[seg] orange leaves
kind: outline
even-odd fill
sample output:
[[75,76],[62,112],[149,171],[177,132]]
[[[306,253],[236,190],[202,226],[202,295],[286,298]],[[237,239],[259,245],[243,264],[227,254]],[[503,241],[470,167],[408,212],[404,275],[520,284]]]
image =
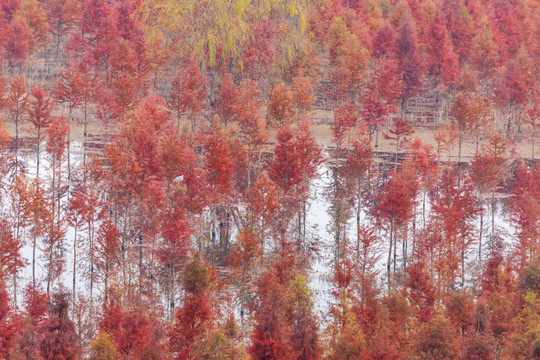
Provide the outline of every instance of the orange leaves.
[[252,228],[248,227],[244,227],[239,230],[237,241],[234,245],[230,257],[230,265],[235,268],[239,268],[240,271],[245,272],[256,265],[262,255],[262,247],[256,231]]
[[181,115],[186,115],[191,122],[193,131],[195,128],[195,117],[201,114],[205,107],[204,101],[207,97],[206,82],[205,78],[201,74],[198,61],[191,57],[182,73],[177,73],[171,85],[167,107],[170,111],[176,114],[178,123]]
[[351,130],[357,123],[359,119],[360,115],[360,109],[354,105],[350,103],[345,103],[339,107],[334,110],[334,121],[332,124],[330,129],[332,132],[334,140],[338,149],[341,149],[346,136]]
[[272,90],[268,104],[268,115],[269,123],[275,128],[279,128],[291,124],[292,120],[296,114],[294,107],[293,94],[284,83],[281,83]]
[[41,128],[45,128],[48,126],[51,119],[52,104],[50,99],[47,96],[43,88],[35,86],[30,92],[29,104],[27,109],[29,122],[36,128],[39,134]]
[[67,145],[67,139],[69,131],[69,126],[64,118],[65,117],[54,117],[51,121],[50,125],[47,129],[47,136],[46,151],[57,161],[61,161],[62,158]]

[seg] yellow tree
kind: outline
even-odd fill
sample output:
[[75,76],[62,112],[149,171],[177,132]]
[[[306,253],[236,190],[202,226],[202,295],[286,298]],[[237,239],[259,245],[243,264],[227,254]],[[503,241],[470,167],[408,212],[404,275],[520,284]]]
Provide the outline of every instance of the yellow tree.
[[286,45],[297,33],[303,33],[306,26],[305,0],[265,0],[257,1],[235,0],[185,0],[180,2],[176,0],[148,0],[143,2],[138,11],[138,15],[148,37],[157,38],[156,32],[164,34],[163,41],[171,46],[179,58],[194,56],[210,69],[211,82],[210,87],[210,96],[213,96],[214,84],[217,74],[221,69],[226,69],[230,72],[243,69],[243,54],[260,42],[272,42],[278,39],[282,44],[281,48],[284,55],[292,50]]

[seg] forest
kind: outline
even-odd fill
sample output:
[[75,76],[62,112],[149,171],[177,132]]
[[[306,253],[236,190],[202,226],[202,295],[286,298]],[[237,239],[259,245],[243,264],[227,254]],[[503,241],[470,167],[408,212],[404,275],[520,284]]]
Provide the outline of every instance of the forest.
[[540,360],[540,161],[536,159],[540,126],[540,0],[0,0],[0,360],[400,360]]

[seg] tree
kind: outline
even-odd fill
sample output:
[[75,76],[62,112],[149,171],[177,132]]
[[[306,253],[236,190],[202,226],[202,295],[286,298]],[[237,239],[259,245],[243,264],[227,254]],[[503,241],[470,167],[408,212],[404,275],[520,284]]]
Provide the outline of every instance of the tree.
[[334,70],[330,74],[331,80],[333,87],[333,95],[336,99],[347,96],[350,102],[355,102],[359,86],[366,70],[368,66],[368,59],[369,53],[360,42],[358,36],[351,32],[343,18],[337,16],[332,23],[328,31],[328,44],[331,62]]
[[[271,0],[263,3],[245,4],[239,4],[231,7],[229,2],[204,0],[203,2],[190,0],[180,9],[176,1],[171,0],[159,1],[146,1],[137,11],[137,15],[141,21],[147,34],[152,37],[157,33],[162,34],[163,41],[172,45],[173,50],[178,58],[193,57],[203,63],[203,67],[208,68],[210,77],[209,92],[210,98],[214,99],[215,84],[219,74],[227,72],[231,73],[243,69],[245,56],[255,45],[261,47],[282,36],[285,43],[293,43],[296,34],[301,34],[306,28],[306,6],[290,0],[285,1]],[[193,17],[192,14],[202,10],[208,11],[208,16]],[[285,54],[285,49],[281,49],[281,53]]]
[[47,304],[48,297],[38,289],[29,284],[24,291],[24,301],[25,309],[20,322],[21,326],[18,332],[15,347],[9,358],[15,360],[42,360],[43,358],[40,349],[40,342],[43,326],[47,320],[48,305]]
[[415,132],[413,128],[408,121],[398,117],[393,118],[392,128],[390,128],[389,133],[392,135],[385,135],[385,138],[393,140],[395,143],[395,156],[394,169],[397,169],[398,161],[398,155],[402,146],[408,141],[407,137]]
[[538,95],[533,94],[532,104],[530,104],[527,110],[526,115],[524,122],[525,124],[530,126],[530,137],[529,139],[531,143],[531,156],[534,161],[535,157],[536,137],[537,136],[540,128],[540,99]]
[[[491,235],[492,241],[495,230],[495,194],[501,182],[504,178],[507,171],[506,165],[507,157],[507,143],[503,137],[496,133],[492,133],[488,139],[488,143],[483,146],[479,154],[474,157],[470,169],[470,175],[473,182],[481,195],[491,193],[492,219],[492,228]],[[480,261],[482,257],[483,216],[483,204],[480,210],[479,256]]]
[[17,324],[15,321],[9,302],[9,298],[3,280],[0,280],[0,356],[5,359],[12,351],[14,347],[15,343],[15,338],[18,332]]
[[272,89],[267,107],[267,115],[269,124],[273,127],[277,129],[290,124],[296,115],[296,111],[294,104],[293,93],[284,83],[280,83]]
[[41,354],[45,360],[59,359],[72,360],[80,359],[80,352],[79,337],[75,331],[75,327],[68,314],[69,302],[67,293],[53,293],[50,304],[49,313],[49,317],[43,326],[42,331],[42,337],[40,342]]
[[388,22],[384,22],[380,27],[375,34],[373,38],[373,55],[376,57],[383,57],[391,55],[392,50],[395,46],[396,36],[395,30],[393,28]]
[[51,31],[56,40],[56,52],[57,60],[59,55],[61,38],[74,26],[79,19],[81,14],[80,2],[73,0],[48,0],[43,3],[47,14],[47,19],[49,23]]
[[51,115],[52,105],[51,101],[47,96],[43,88],[35,86],[30,92],[30,97],[27,110],[28,120],[34,127],[37,133],[37,164],[36,177],[39,178],[40,162],[40,145],[42,133],[42,130],[46,129],[49,125],[51,120]]
[[420,92],[423,85],[423,71],[424,67],[416,37],[416,31],[411,21],[409,20],[404,22],[399,29],[394,52],[395,56],[399,61],[399,72],[402,76],[403,88],[401,95],[402,101],[402,112],[403,110],[403,105],[406,100],[414,96]]
[[442,15],[440,11],[437,11],[431,20],[428,26],[426,37],[427,52],[428,56],[427,63],[427,68],[431,75],[435,77],[435,87],[437,86],[439,77],[445,85],[453,84],[458,75],[458,58],[454,51],[446,26],[444,25]]
[[200,71],[199,63],[195,58],[191,58],[187,63],[185,67],[182,71],[177,73],[171,85],[171,89],[169,93],[169,99],[166,104],[169,110],[176,113],[178,127],[180,127],[180,119],[181,115],[186,115],[191,122],[191,129],[195,132],[196,117],[201,114],[205,107],[204,101],[207,97],[206,82]]
[[482,19],[483,27],[472,40],[471,52],[470,56],[471,62],[475,69],[481,73],[482,79],[492,76],[495,68],[499,63],[499,58],[498,49],[494,42],[493,35],[489,25],[487,23],[487,19]]
[[[392,249],[394,253],[393,258],[393,268],[395,274],[397,259],[397,230],[405,225],[412,214],[417,195],[418,187],[416,176],[407,166],[397,171],[395,171],[391,178],[387,181],[382,190],[378,195],[376,199],[377,207],[373,209],[374,213],[381,219],[390,223],[389,244],[389,249],[387,263],[387,273],[388,279],[390,282],[390,273],[392,261]],[[405,252],[406,247],[404,244],[403,248]]]
[[540,197],[540,189],[537,182],[540,172],[540,168],[536,166],[529,170],[524,165],[517,169],[516,179],[514,181],[513,197],[509,200],[510,218],[511,222],[516,226],[518,241],[514,248],[515,260],[520,269],[527,261],[534,259],[538,251],[538,239],[540,239],[540,207],[538,201]]
[[458,135],[458,168],[460,170],[462,147],[463,140],[466,134],[472,133],[476,135],[476,152],[478,151],[480,132],[483,129],[491,123],[493,119],[488,102],[483,98],[477,95],[473,95],[465,93],[459,93],[450,110],[452,124]]
[[438,239],[438,243],[431,244],[431,252],[436,251],[439,258],[433,261],[438,272],[442,288],[449,288],[459,276],[463,285],[465,281],[465,261],[471,247],[474,243],[475,227],[475,222],[479,209],[478,201],[473,196],[473,185],[466,178],[461,185],[457,183],[456,174],[445,170],[438,185],[439,190],[433,204],[433,223],[429,226],[433,226],[433,239]]
[[294,360],[317,360],[322,358],[322,348],[319,342],[319,335],[317,319],[313,311],[313,294],[308,285],[308,281],[306,277],[298,274],[291,282],[288,289],[286,302],[288,307],[286,315],[291,331],[290,338],[291,354]]
[[293,95],[293,101],[295,105],[298,120],[310,113],[312,106],[316,99],[312,85],[309,77],[305,76],[301,70],[292,80],[291,88]]
[[350,138],[350,130],[358,123],[360,109],[354,105],[350,103],[344,103],[339,107],[334,110],[334,120],[330,128],[336,145],[336,156],[339,158],[342,147],[346,141],[345,137],[348,133]]
[[236,87],[230,74],[226,74],[223,79],[217,92],[216,98],[214,102],[215,109],[217,113],[220,117],[226,126],[227,125],[236,118],[237,108],[240,94],[238,87]]
[[118,257],[118,251],[120,247],[120,234],[111,219],[107,218],[102,223],[97,231],[96,242],[96,266],[101,270],[104,286],[104,292],[103,292],[105,300],[108,300],[109,290],[109,285],[111,274],[115,265],[119,264]]
[[[52,196],[51,203],[56,211],[55,215],[60,213],[61,181],[61,169],[62,163],[69,139],[69,126],[64,117],[53,117],[50,122],[49,126],[46,131],[46,152],[50,154],[52,171]],[[54,204],[58,204],[56,208]]]
[[[24,261],[21,254],[22,244],[21,239],[13,236],[11,229],[11,224],[5,219],[0,219],[0,282],[4,283],[11,277],[16,279],[18,271],[24,266]],[[16,294],[16,280],[14,285]]]
[[511,129],[515,116],[514,112],[516,108],[526,103],[527,99],[527,92],[528,86],[524,74],[527,67],[518,61],[516,60],[509,60],[506,65],[504,73],[495,80],[493,91],[497,104],[508,108],[509,114],[507,115],[506,138],[509,139],[511,134]]
[[199,253],[195,253],[185,267],[183,275],[183,284],[185,293],[183,306],[177,310],[174,324],[169,335],[169,345],[174,354],[176,360],[193,359],[193,349],[197,342],[202,340],[206,334],[211,329],[212,323],[213,313],[210,303],[211,277],[207,266]]
[[253,291],[254,280],[253,277],[253,271],[262,256],[262,249],[261,242],[258,238],[256,231],[252,228],[248,227],[244,227],[239,230],[237,241],[233,246],[228,262],[233,267],[235,278],[234,280],[239,288],[238,300],[240,305],[241,325],[242,329],[244,328],[243,324],[245,311]]
[[8,110],[11,120],[15,122],[15,145],[16,157],[18,153],[19,129],[19,123],[23,116],[26,112],[28,103],[28,92],[25,83],[25,77],[21,76],[15,78],[10,85],[7,95],[6,101]]
[[440,313],[422,327],[416,337],[414,347],[415,345],[415,353],[419,359],[429,360],[442,359],[455,359],[458,355],[458,350],[455,340],[457,336],[453,327],[443,313]]
[[[258,169],[252,169],[253,165],[252,157],[254,152],[256,152],[256,165],[260,165],[260,151],[268,139],[267,125],[260,113],[262,102],[259,91],[255,83],[250,80],[245,80],[241,82],[237,94],[238,96],[234,103],[235,118],[240,128],[240,134],[244,144],[248,146],[247,153],[247,183],[246,190],[249,191],[251,184],[252,172]],[[273,107],[280,107],[274,102],[272,106],[272,99],[269,100],[268,107],[268,112],[275,114],[270,117],[276,121],[286,121],[285,118],[278,120],[287,115],[280,113],[288,111],[284,108],[279,109]],[[286,107],[291,104],[283,106]]]
[[105,332],[100,332],[92,342],[90,352],[90,360],[116,360],[120,357],[120,353],[118,352],[110,334]]
[[375,142],[375,147],[378,147],[379,129],[387,120],[387,116],[396,110],[396,105],[398,104],[402,89],[402,80],[398,70],[398,64],[395,60],[383,58],[376,62],[373,68],[371,81],[367,85],[367,90],[362,97],[362,114],[370,132],[370,138],[373,131],[376,133]]
[[247,349],[254,360],[272,359],[281,360],[289,359],[291,354],[292,349],[288,341],[290,335],[290,331],[286,324],[286,320],[284,312],[285,302],[285,289],[272,269],[262,275],[258,282],[257,297],[254,307],[254,319],[255,325],[251,337],[251,346]]

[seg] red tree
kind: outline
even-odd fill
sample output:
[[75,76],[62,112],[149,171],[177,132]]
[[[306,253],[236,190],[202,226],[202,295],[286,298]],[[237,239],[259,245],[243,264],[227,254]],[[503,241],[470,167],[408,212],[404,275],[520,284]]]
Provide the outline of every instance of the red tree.
[[51,119],[51,114],[52,106],[51,101],[47,96],[45,92],[42,88],[35,86],[30,92],[29,104],[27,110],[28,116],[28,120],[34,127],[37,133],[37,170],[36,177],[39,178],[40,162],[40,145],[42,133],[42,130],[47,128],[49,126]]

